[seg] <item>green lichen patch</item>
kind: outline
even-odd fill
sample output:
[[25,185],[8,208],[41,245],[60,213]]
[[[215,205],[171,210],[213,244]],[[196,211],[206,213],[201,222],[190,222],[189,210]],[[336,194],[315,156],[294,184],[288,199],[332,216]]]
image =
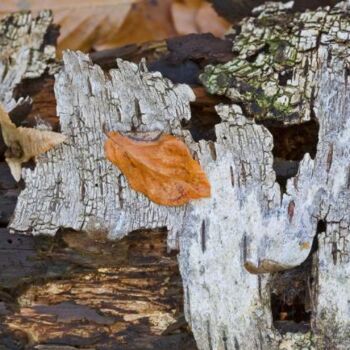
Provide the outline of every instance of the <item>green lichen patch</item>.
[[317,85],[316,72],[320,65],[333,57],[348,56],[348,50],[350,35],[350,16],[344,17],[339,7],[320,9],[303,13],[293,13],[289,12],[291,4],[270,3],[255,10],[257,16],[244,19],[241,24],[241,32],[234,38],[233,49],[235,56],[232,60],[224,64],[206,66],[200,78],[210,94],[227,95],[233,102],[241,104],[246,114],[258,120],[271,120],[287,124],[310,120],[312,116],[312,102],[317,92]]

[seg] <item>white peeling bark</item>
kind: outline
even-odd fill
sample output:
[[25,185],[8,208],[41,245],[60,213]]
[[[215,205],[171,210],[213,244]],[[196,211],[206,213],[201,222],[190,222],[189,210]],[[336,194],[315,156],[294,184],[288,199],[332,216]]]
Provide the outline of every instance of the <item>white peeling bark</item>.
[[[57,75],[55,90],[62,131],[70,140],[39,158],[35,170],[24,170],[26,188],[21,193],[10,229],[24,232],[54,234],[61,226],[82,230],[104,230],[112,240],[120,238],[132,230],[166,226],[169,230],[169,247],[173,249],[179,242],[179,262],[184,284],[187,319],[191,324],[199,349],[275,349],[292,348],[346,349],[350,347],[349,272],[349,175],[350,125],[349,94],[347,90],[347,69],[339,50],[347,55],[347,44],[334,42],[327,36],[327,43],[319,46],[313,60],[315,96],[313,106],[320,129],[316,156],[313,161],[307,153],[301,162],[297,176],[288,181],[286,194],[282,196],[272,166],[273,140],[269,130],[244,116],[239,106],[218,106],[217,110],[223,122],[216,126],[217,142],[202,141],[195,143],[188,132],[181,129],[181,120],[190,118],[189,102],[195,97],[187,85],[175,85],[157,73],[148,72],[142,64],[138,66],[124,61],[118,61],[119,68],[110,71],[108,76],[83,54],[68,52],[64,54],[64,69]],[[170,208],[153,204],[144,196],[130,189],[123,175],[105,159],[103,148],[105,137],[103,128],[127,132],[166,131],[183,138],[205,170],[212,185],[212,198],[192,202],[184,207]],[[269,275],[259,274],[293,267],[303,262],[309,254],[319,219],[327,223],[327,231],[319,235],[317,292],[313,312],[313,333],[282,336],[273,328],[270,307]]]
[[126,132],[136,129],[140,132],[162,130],[179,136],[185,135],[180,125],[182,119],[191,119],[189,102],[195,98],[192,91],[187,85],[174,85],[169,80],[163,79],[159,73],[149,73],[142,64],[138,66],[127,62],[119,61],[119,69],[110,71],[110,76],[106,76],[100,67],[93,65],[87,56],[78,53],[66,52],[64,56],[65,67],[57,77],[55,88],[62,132],[68,136],[68,142],[41,157],[34,171],[25,171],[26,189],[22,192],[17,205],[14,219],[10,227],[19,231],[31,230],[33,234],[55,234],[59,227],[68,227],[78,230],[101,230],[106,232],[111,239],[121,238],[129,232],[141,228],[153,228],[166,226],[169,230],[169,245],[173,248],[178,233],[182,230],[184,207],[172,208],[162,207],[151,202],[144,196],[130,189],[125,179],[116,167],[106,160],[104,153],[105,130],[117,130]]
[[[313,313],[313,341],[317,349],[348,349],[350,345],[350,306],[349,219],[349,179],[350,123],[349,95],[344,78],[344,74],[338,60],[331,68],[324,68],[319,75],[319,93],[315,103],[320,129],[318,149],[315,161],[308,154],[300,164],[298,176],[288,181],[287,194],[284,194],[281,202],[271,166],[271,137],[263,126],[258,126],[247,121],[230,123],[230,132],[223,122],[216,128],[218,139],[216,146],[218,160],[214,172],[207,167],[213,187],[212,204],[208,201],[201,206],[193,204],[187,212],[183,233],[180,237],[180,263],[184,284],[188,318],[192,323],[193,330],[201,349],[269,349],[282,348],[286,344],[272,327],[269,294],[268,277],[248,274],[243,265],[253,272],[271,271],[284,265],[294,266],[300,264],[308,255],[316,229],[317,221],[323,219],[327,224],[327,232],[319,235],[319,250],[316,263],[318,279],[315,294]],[[222,143],[223,137],[230,138],[231,146],[223,150]],[[219,112],[224,121],[227,116],[228,107],[220,107]],[[310,347],[309,334],[301,338],[304,346]],[[291,338],[290,349],[295,349],[298,335]]]
[[315,104],[320,125],[320,141],[313,169],[313,179],[317,176],[320,189],[320,215],[326,223],[326,232],[319,235],[318,240],[319,247],[315,266],[317,270],[316,307],[314,319],[315,331],[321,338],[318,344],[330,349],[350,349],[350,247],[349,243],[350,237],[350,169],[349,165],[350,145],[350,95],[343,61],[335,59],[332,66],[322,72],[319,85],[319,94]]

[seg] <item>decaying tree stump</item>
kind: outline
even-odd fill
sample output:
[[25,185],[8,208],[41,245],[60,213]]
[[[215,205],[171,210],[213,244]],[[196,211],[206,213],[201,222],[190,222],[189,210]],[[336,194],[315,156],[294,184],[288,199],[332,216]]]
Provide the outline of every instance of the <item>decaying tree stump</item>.
[[[233,52],[223,62],[215,58],[199,78],[210,93],[226,96],[216,108],[217,114],[209,124],[212,132],[196,135],[195,94],[188,85],[175,83],[154,71],[150,71],[144,61],[138,64],[118,59],[117,66],[107,72],[92,62],[90,56],[66,51],[60,70],[56,63],[42,59],[47,69],[56,69],[55,96],[61,131],[69,138],[65,143],[37,159],[35,169],[23,169],[25,188],[21,192],[9,227],[12,231],[36,235],[55,235],[59,230],[66,244],[76,250],[82,249],[83,237],[89,237],[83,250],[88,252],[88,265],[96,256],[85,247],[93,242],[119,239],[138,229],[152,239],[152,230],[167,228],[167,249],[180,249],[177,256],[183,285],[186,319],[191,328],[199,349],[348,349],[350,347],[349,161],[350,150],[348,74],[349,73],[350,11],[346,1],[336,6],[302,13],[291,13],[292,3],[269,3],[254,10],[255,16],[242,21],[240,31],[232,34]],[[120,171],[105,159],[103,147],[107,130],[119,131],[143,140],[145,133],[168,132],[184,140],[211,180],[212,198],[194,201],[185,206],[170,208],[152,203],[143,195],[132,190]],[[79,310],[88,321],[92,319],[105,327],[117,327],[112,312],[101,303],[96,306],[103,314],[97,314],[90,310]],[[24,72],[15,83],[7,83],[7,97],[2,99],[9,110],[20,103],[13,102],[17,92],[15,88],[25,76]],[[111,264],[112,256],[125,256],[121,248],[127,238],[115,243],[120,249],[112,253],[102,244],[100,251],[107,250],[107,264]],[[77,305],[66,304],[67,299],[53,299],[62,303],[60,311],[50,308],[59,320],[66,319],[63,311]],[[21,318],[12,314],[5,317],[5,325],[25,329]],[[44,34],[41,37],[40,50],[45,52]],[[45,306],[35,307],[37,313],[45,313]],[[164,67],[164,61],[153,64],[153,67]],[[21,61],[22,50],[13,54]]]

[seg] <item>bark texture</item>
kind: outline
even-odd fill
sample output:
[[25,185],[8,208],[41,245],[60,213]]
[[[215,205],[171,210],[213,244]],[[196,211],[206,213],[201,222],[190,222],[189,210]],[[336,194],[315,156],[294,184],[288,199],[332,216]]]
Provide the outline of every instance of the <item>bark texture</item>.
[[[190,104],[195,95],[188,86],[174,84],[157,73],[148,71],[142,62],[139,66],[119,59],[118,67],[106,74],[84,54],[69,52],[64,54],[64,68],[56,75],[55,91],[62,132],[69,137],[68,142],[38,159],[35,169],[23,171],[26,187],[21,193],[10,228],[21,232],[53,234],[61,227],[100,233],[106,238],[117,239],[136,229],[168,227],[168,248],[180,247],[179,262],[184,288],[186,317],[191,326],[199,349],[349,349],[350,320],[349,313],[350,268],[348,240],[349,232],[349,153],[350,149],[349,96],[347,89],[350,26],[347,3],[340,3],[336,7],[293,15],[288,12],[290,5],[272,4],[255,10],[257,17],[244,20],[240,34],[233,39],[236,56],[227,64],[207,67],[201,78],[210,92],[224,94],[232,99],[232,104],[216,107],[222,123],[215,126],[215,142],[204,140],[196,142],[182,124],[191,119]],[[165,131],[183,138],[206,172],[212,185],[212,197],[177,208],[169,208],[152,204],[146,197],[131,190],[122,174],[106,160],[103,153],[104,129],[120,131],[141,138],[147,133]],[[302,264],[308,257],[310,265],[310,276],[304,279],[310,299],[311,327],[302,330],[287,328],[279,333],[272,311],[271,291],[280,289],[276,280],[284,277],[275,271],[287,270]],[[297,166],[297,174],[287,181],[285,193],[276,179],[276,160],[273,153],[274,141],[269,125],[284,127],[312,122],[318,125],[318,142],[313,158],[307,152]]]
[[[44,349],[49,350],[84,349],[149,349],[156,350],[197,349],[183,316],[182,286],[175,254],[167,254],[166,234],[165,230],[138,231],[128,235],[126,239],[110,244],[103,231],[94,231],[89,234],[69,230],[61,231],[54,237],[11,235],[3,227],[0,231],[0,350]],[[27,13],[15,14],[1,21],[3,50],[12,51],[12,56],[5,57],[0,64],[5,77],[3,84],[6,95],[0,94],[0,100],[4,100],[13,120],[19,125],[32,126],[43,123],[55,129],[59,129],[53,85],[54,79],[50,74],[60,66],[54,60],[54,50],[51,58],[41,59],[40,52],[54,49],[55,28],[50,25],[52,18],[50,12],[43,12],[36,18]],[[6,227],[12,215],[20,188],[12,178],[5,162],[0,162],[0,226]],[[30,65],[46,65],[46,69],[38,69],[34,75],[21,74],[22,63],[26,68],[28,61],[19,57],[20,53],[12,50],[16,46],[29,50],[35,59]],[[137,55],[157,52],[146,47],[122,48],[114,53],[114,57],[119,55],[138,60]],[[6,148],[1,145],[0,153],[2,158]],[[101,63],[101,58],[95,56],[95,60]],[[6,71],[12,73],[6,77]],[[42,25],[44,17],[46,25]],[[102,58],[108,56],[108,51]]]
[[52,25],[52,15],[50,11],[41,11],[34,20],[30,13],[18,13],[5,17],[0,23],[0,100],[7,110],[13,110],[17,104],[29,103],[21,99],[16,101],[13,97],[15,87],[28,78],[38,78],[46,71],[52,71],[56,68],[54,64],[56,51],[55,45],[56,35],[54,27]]
[[183,319],[182,306],[182,287],[175,254],[169,255],[166,251],[166,234],[165,230],[136,232],[124,239],[113,244],[99,236],[88,236],[84,233],[67,231],[63,232],[54,239],[26,237],[22,235],[11,235],[1,228],[0,255],[1,272],[0,278],[0,350],[42,349],[48,350],[85,349],[142,350],[146,349],[159,350],[166,348],[172,350],[181,349],[196,350],[195,343]]
[[[18,231],[27,231],[33,227],[32,233],[54,234],[61,227],[91,231],[98,230],[105,231],[110,238],[120,238],[129,232],[141,227],[154,228],[165,226],[169,228],[169,242],[175,242],[178,233],[181,229],[184,207],[169,209],[155,204],[129,188],[125,179],[115,167],[107,161],[104,154],[105,130],[116,130],[126,132],[136,129],[140,132],[166,131],[177,135],[182,134],[181,121],[191,119],[189,101],[194,99],[194,93],[187,85],[175,85],[168,80],[163,79],[159,73],[149,73],[143,63],[139,66],[123,61],[119,61],[119,70],[110,70],[110,79],[99,66],[93,65],[87,56],[79,53],[65,52],[64,57],[65,67],[56,78],[55,91],[57,99],[57,107],[60,117],[61,131],[69,137],[69,141],[64,145],[45,155],[38,162],[34,171],[26,171],[26,183],[40,179],[46,183],[42,185],[27,186],[22,192],[11,227]],[[48,187],[58,193],[54,197],[47,191]],[[45,212],[46,218],[34,213]],[[135,210],[141,214],[135,216]]]

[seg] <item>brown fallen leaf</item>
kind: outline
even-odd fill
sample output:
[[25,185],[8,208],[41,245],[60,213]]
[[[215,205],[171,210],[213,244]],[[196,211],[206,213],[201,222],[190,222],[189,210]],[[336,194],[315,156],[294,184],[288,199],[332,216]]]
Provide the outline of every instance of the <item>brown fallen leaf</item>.
[[5,153],[5,159],[10,168],[12,174],[16,181],[19,181],[21,177],[21,164],[28,161],[32,158],[47,151],[66,140],[66,136],[62,134],[50,131],[36,129],[23,127],[17,127],[11,120],[8,114],[0,104],[0,122],[3,138],[5,143],[8,148]]
[[55,23],[60,25],[60,36],[58,42],[58,52],[66,48],[87,51],[91,49],[94,43],[104,39],[108,40],[112,37],[116,36],[119,29],[129,12],[133,3],[139,0],[81,0],[76,2],[69,0],[47,0],[43,1],[39,0],[28,0],[24,1],[10,0],[2,0],[0,3],[0,15],[16,11],[30,10],[35,14],[39,11],[45,9],[52,9]]
[[70,0],[27,0],[23,1],[13,0],[0,0],[0,17],[11,12],[29,10],[35,14],[44,9],[52,9],[54,17],[54,23],[60,25],[60,33],[57,51],[59,56],[63,49],[80,50],[87,52],[93,49],[98,50],[111,48],[126,44],[165,39],[176,34],[171,19],[170,10],[171,0],[152,1],[146,0],[80,0],[75,2]]
[[63,49],[80,50],[86,52],[93,50],[102,50],[132,43],[142,43],[148,41],[156,41],[166,39],[181,34],[212,32],[214,35],[221,36],[230,27],[229,23],[217,15],[210,4],[203,0],[80,0],[75,2],[70,0],[21,0],[0,0],[0,18],[12,12],[29,10],[35,15],[42,9],[52,9],[54,17],[54,23],[60,25],[57,52],[59,57]]
[[156,1],[144,0],[140,0],[133,5],[118,31],[116,35],[106,37],[102,36],[99,40],[94,43],[93,48],[98,51],[117,47],[133,43],[143,43],[149,41],[156,41],[165,39],[177,35],[172,20],[170,8],[173,0],[160,0]]
[[196,16],[195,21],[200,33],[204,33],[209,32],[218,37],[224,37],[225,33],[232,27],[232,24],[225,20],[223,17],[219,16],[212,6],[208,3],[204,1],[198,10]]
[[179,34],[184,35],[194,33],[203,33],[210,32],[216,36],[223,37],[231,26],[231,24],[217,14],[212,6],[204,0],[174,0],[171,9],[172,16],[176,30]]
[[158,139],[150,141],[136,140],[123,135],[121,133],[112,131],[107,134],[108,138],[105,144],[105,149],[106,157],[114,164],[115,164],[126,177],[131,187],[135,190],[144,194],[151,200],[159,205],[176,206],[182,205],[193,199],[197,199],[205,197],[210,197],[210,184],[204,172],[201,168],[198,162],[193,159],[187,147],[182,141],[171,135],[167,134],[161,135]]
[[199,29],[197,26],[195,21],[196,15],[201,4],[201,1],[197,1],[176,1],[172,4],[171,11],[175,27],[177,31],[180,35],[184,35],[192,33],[198,33]]

